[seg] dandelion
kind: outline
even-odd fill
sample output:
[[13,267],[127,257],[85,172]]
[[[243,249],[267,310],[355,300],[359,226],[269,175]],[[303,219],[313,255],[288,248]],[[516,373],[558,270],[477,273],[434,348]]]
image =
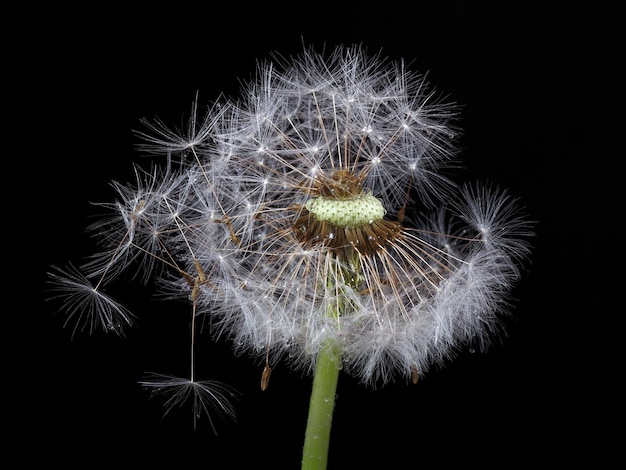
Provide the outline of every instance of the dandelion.
[[[201,117],[195,101],[187,129],[172,130],[159,121],[149,123],[142,135],[144,151],[167,156],[164,170],[139,171],[134,184],[115,184],[120,200],[111,206],[113,217],[97,226],[105,249],[83,267],[89,274],[72,282],[99,277],[109,281],[134,264],[142,280],[154,279],[159,292],[165,297],[186,299],[192,303],[193,318],[203,317],[215,339],[230,339],[237,354],[249,354],[265,364],[260,387],[266,389],[273,364],[283,361],[294,369],[314,375],[302,462],[302,468],[325,468],[339,370],[373,386],[399,379],[416,382],[434,365],[442,365],[468,343],[487,348],[498,331],[522,263],[529,254],[530,223],[524,218],[516,199],[495,185],[468,184],[457,186],[445,175],[455,159],[456,107],[432,89],[424,76],[408,71],[403,62],[390,62],[359,47],[340,47],[326,55],[310,49],[291,59],[277,57],[259,64],[256,78],[246,84],[239,100],[221,99]],[[69,286],[63,278],[55,277],[56,284],[67,292],[71,315],[81,306],[88,323],[110,323],[109,304],[87,302],[79,297],[93,296],[93,289]],[[186,382],[170,381],[173,404],[187,395]],[[230,415],[223,395],[209,394],[201,387],[196,400],[214,397]]]

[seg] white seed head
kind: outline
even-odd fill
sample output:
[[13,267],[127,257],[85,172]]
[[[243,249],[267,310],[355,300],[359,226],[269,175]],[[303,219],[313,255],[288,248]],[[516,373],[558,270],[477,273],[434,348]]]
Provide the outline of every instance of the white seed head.
[[[56,284],[67,292],[69,313],[84,323],[130,318],[118,305],[96,295],[123,270],[135,266],[142,280],[156,278],[161,295],[194,301],[194,312],[207,318],[215,336],[229,338],[239,353],[249,353],[270,364],[283,359],[295,369],[312,371],[317,352],[328,340],[336,343],[343,359],[343,371],[369,383],[424,375],[428,368],[453,356],[458,349],[469,344],[487,344],[491,334],[497,331],[510,289],[519,275],[519,264],[528,253],[529,225],[517,210],[515,200],[503,191],[478,185],[456,190],[445,173],[455,155],[455,105],[440,100],[422,76],[407,71],[403,62],[391,63],[358,47],[340,47],[326,56],[308,48],[299,56],[260,63],[257,77],[246,84],[238,101],[223,98],[198,119],[199,106],[194,102],[189,128],[178,134],[157,121],[142,135],[146,150],[168,156],[164,170],[138,171],[135,184],[115,184],[121,201],[107,206],[114,214],[94,227],[105,249],[85,266],[87,289],[55,278]],[[404,216],[411,205],[420,216]]]

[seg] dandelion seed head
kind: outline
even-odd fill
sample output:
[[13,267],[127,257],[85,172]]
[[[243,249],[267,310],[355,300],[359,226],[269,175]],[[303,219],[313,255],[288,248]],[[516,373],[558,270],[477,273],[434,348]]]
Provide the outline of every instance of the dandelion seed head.
[[[173,131],[157,120],[141,135],[149,152],[168,156],[168,169],[163,172],[137,172],[137,184],[117,185],[122,207],[103,228],[106,249],[91,268],[95,274],[118,273],[137,261],[156,278],[166,297],[188,299],[192,289],[197,314],[206,317],[216,338],[231,340],[237,353],[246,353],[265,361],[285,361],[293,368],[311,372],[322,343],[333,341],[341,352],[344,371],[367,383],[387,382],[401,376],[410,381],[453,356],[459,348],[474,341],[486,345],[508,303],[509,292],[529,251],[530,224],[520,212],[515,199],[493,185],[454,186],[447,173],[456,158],[456,104],[445,101],[420,74],[407,70],[403,61],[393,62],[356,47],[340,47],[324,55],[309,47],[296,57],[275,57],[259,64],[256,77],[243,86],[240,100],[224,100],[207,108],[207,116],[199,119],[198,104],[194,104],[188,130]],[[190,282],[198,278],[198,265],[203,273],[201,284]],[[408,217],[406,208],[412,208],[418,216]],[[163,272],[155,269],[156,262],[164,266]]]

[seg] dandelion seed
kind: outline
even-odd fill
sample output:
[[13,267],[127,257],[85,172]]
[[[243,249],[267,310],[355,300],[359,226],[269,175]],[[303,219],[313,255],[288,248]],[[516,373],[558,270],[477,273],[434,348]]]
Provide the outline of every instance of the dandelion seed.
[[262,373],[261,384],[261,390],[264,391],[267,389],[269,382],[272,370],[272,369],[267,363],[264,368]]
[[148,374],[139,384],[151,392],[152,397],[162,397],[164,401],[164,416],[168,415],[172,409],[190,403],[193,415],[193,423],[195,428],[199,419],[204,415],[208,419],[213,432],[218,435],[214,418],[236,420],[236,411],[231,401],[238,398],[238,394],[235,389],[220,381],[212,380],[195,381],[164,374]]
[[97,330],[123,335],[125,328],[134,325],[134,315],[118,302],[102,291],[100,287],[96,287],[74,266],[70,264],[66,269],[53,266],[49,274],[52,294],[51,298],[62,298],[60,309],[66,316],[66,325],[73,324],[73,333],[87,330],[90,334]]

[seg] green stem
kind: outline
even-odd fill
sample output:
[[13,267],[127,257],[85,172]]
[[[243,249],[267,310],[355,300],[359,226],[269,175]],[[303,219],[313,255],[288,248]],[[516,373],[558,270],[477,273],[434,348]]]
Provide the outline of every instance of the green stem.
[[302,463],[302,470],[324,470],[327,466],[331,427],[332,423],[336,391],[341,361],[339,349],[334,343],[328,342],[319,352],[314,376],[310,401],[309,412],[304,443]]

